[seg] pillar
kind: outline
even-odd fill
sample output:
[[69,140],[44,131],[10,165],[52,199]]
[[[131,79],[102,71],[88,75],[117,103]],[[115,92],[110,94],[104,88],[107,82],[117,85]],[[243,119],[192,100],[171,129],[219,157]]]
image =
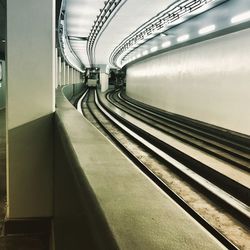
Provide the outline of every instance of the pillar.
[[65,85],[65,68],[66,64],[65,66],[65,61],[62,61],[61,64],[61,85]]
[[69,66],[70,65],[66,64],[65,69],[65,82],[64,82],[66,85],[69,84]]
[[58,58],[57,60],[58,56],[58,51],[56,47],[55,50],[55,88],[59,87],[58,86]]
[[79,71],[77,69],[76,74],[76,80],[79,84],[80,81],[79,76]]
[[74,68],[73,70],[73,79],[74,83],[78,83],[76,76],[76,72],[77,72]]
[[106,65],[99,65],[100,71],[100,78],[101,92],[105,92],[108,89],[109,85],[109,67]]
[[105,73],[101,72],[100,73],[100,80],[101,88],[101,92],[105,92],[108,88],[109,86],[109,75]]
[[74,82],[74,68],[70,67],[70,83],[73,84]]
[[61,77],[62,73],[61,72],[61,58],[62,57],[58,56],[58,86],[61,86],[62,85],[61,80],[62,82]]
[[53,188],[52,184],[53,168],[53,113],[55,109],[55,18],[55,4],[54,0],[45,0],[41,1],[25,0],[20,1],[12,0],[7,0],[7,82],[8,86],[7,93],[7,138],[8,142],[7,157],[7,217],[11,219],[33,217],[43,217],[52,216],[53,206]]
[[77,71],[77,78],[79,83],[82,82],[80,77],[80,73],[81,72]]

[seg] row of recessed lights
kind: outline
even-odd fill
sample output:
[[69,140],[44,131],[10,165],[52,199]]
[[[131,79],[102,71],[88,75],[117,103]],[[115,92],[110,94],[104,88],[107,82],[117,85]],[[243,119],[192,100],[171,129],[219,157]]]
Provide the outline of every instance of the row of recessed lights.
[[[232,24],[236,24],[247,20],[250,19],[250,11],[248,11],[243,13],[242,13],[231,18],[231,22]],[[210,25],[200,29],[198,32],[199,35],[204,35],[209,33],[215,31],[216,27],[215,25]],[[180,43],[186,41],[190,38],[190,36],[189,34],[185,34],[180,36],[175,40]],[[142,54],[143,55],[139,54],[137,56],[130,59],[129,62],[133,60],[138,59],[139,57],[148,55],[149,53],[149,51],[147,50],[146,50],[142,52]],[[166,48],[171,46],[171,41],[166,41],[161,44],[162,49],[163,48]],[[159,49],[157,48],[159,47],[155,46],[150,49],[150,53],[151,52],[155,52]]]
[[[199,34],[204,34],[214,31],[216,27],[214,26],[216,25],[209,25],[211,26],[207,26],[203,28],[198,31]],[[177,42],[183,42],[188,40],[190,36],[188,35],[190,34],[185,34],[180,36],[176,38]],[[166,48],[171,46],[171,41],[166,41],[161,44],[162,49],[163,48]],[[155,46],[150,49],[150,52],[155,52],[159,49],[157,48],[159,47]],[[148,50],[146,50],[142,52],[142,56],[143,54],[144,56],[148,54]],[[138,58],[140,57],[140,53],[139,56],[138,54],[136,58]]]

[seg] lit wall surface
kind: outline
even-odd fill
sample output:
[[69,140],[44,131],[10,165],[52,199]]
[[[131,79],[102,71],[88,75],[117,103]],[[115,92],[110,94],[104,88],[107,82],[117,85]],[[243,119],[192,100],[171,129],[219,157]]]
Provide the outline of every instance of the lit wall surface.
[[162,109],[232,130],[250,135],[250,111],[249,107],[250,101],[250,29],[244,30],[206,41],[191,45],[162,54],[137,63],[129,67],[127,73],[127,94],[131,97]]

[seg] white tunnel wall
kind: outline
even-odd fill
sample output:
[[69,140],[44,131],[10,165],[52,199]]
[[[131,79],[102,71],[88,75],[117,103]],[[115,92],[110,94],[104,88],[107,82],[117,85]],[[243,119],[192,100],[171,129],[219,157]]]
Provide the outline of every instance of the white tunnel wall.
[[138,100],[165,110],[232,130],[242,133],[250,135],[250,29],[248,29],[210,40],[188,46],[165,53],[145,60],[137,63],[129,67],[127,71],[127,95]]

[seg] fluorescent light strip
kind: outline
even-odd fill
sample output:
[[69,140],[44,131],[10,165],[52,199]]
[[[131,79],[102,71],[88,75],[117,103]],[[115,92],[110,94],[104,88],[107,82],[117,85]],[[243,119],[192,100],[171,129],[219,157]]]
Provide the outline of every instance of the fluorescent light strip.
[[202,186],[204,187],[211,192],[215,194],[221,199],[225,201],[230,201],[231,206],[232,206],[248,217],[250,217],[250,213],[248,210],[248,206],[243,203],[223,190],[218,187],[203,177],[193,171],[169,155],[165,152],[155,146],[151,143],[140,136],[123,124],[110,114],[107,110],[103,108],[98,99],[96,89],[95,91],[95,102],[96,104],[104,114],[123,130],[125,131],[133,137],[138,141],[144,144],[144,145],[166,161],[173,165],[180,171],[186,175],[190,178],[194,180]]
[[215,30],[216,26],[214,25],[211,25],[207,26],[203,28],[201,28],[198,32],[200,35],[209,33]]
[[85,92],[84,93],[77,103],[77,109],[83,116],[81,105],[83,99],[86,95],[88,92],[88,90]]
[[177,38],[177,42],[181,42],[185,41],[189,39],[189,34],[184,34],[186,35],[183,35]]
[[148,50],[146,50],[142,52],[142,56],[143,54],[144,56],[148,54]]
[[171,41],[167,41],[163,42],[161,46],[162,48],[166,48],[170,46],[171,45]]
[[237,23],[249,20],[250,18],[250,11],[249,11],[242,13],[233,17],[232,19],[231,17],[231,23]]
[[158,50],[158,47],[156,46],[154,47],[153,47],[149,50],[152,52],[154,52]]

